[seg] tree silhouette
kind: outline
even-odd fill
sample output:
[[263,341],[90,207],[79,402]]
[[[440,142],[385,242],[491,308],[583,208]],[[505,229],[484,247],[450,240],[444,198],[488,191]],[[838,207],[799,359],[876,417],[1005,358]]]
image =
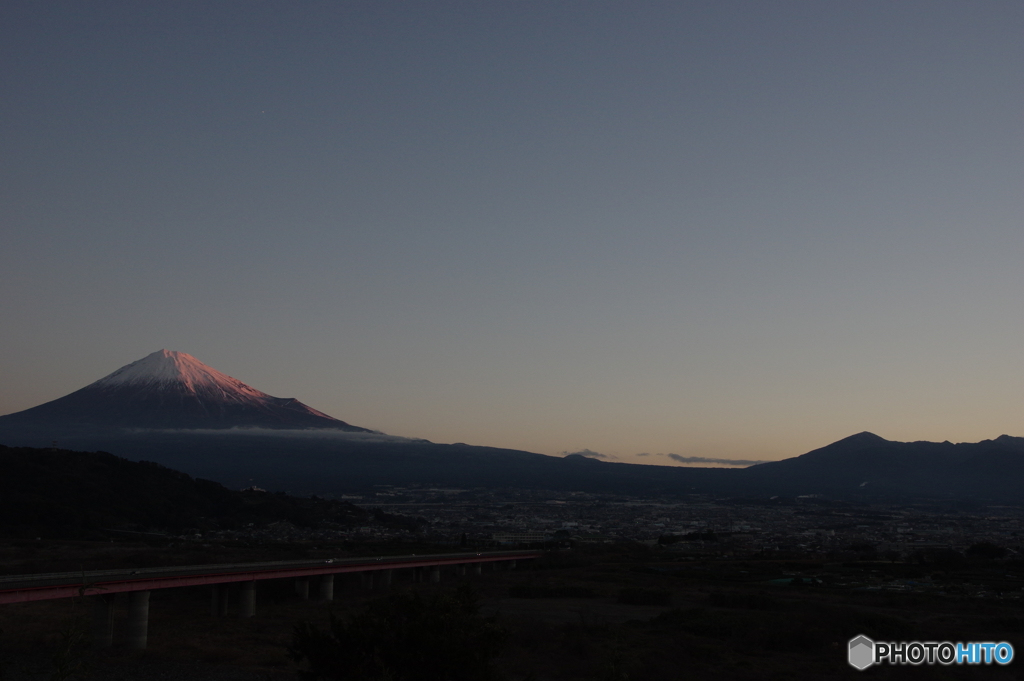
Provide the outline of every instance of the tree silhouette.
[[417,593],[395,595],[369,603],[362,611],[344,619],[331,615],[329,629],[325,631],[306,623],[297,625],[289,651],[293,660],[309,667],[299,672],[300,678],[311,681],[485,681],[498,678],[492,662],[505,641],[506,633],[493,618],[480,616],[477,596],[467,584],[454,591],[436,594],[425,599]]

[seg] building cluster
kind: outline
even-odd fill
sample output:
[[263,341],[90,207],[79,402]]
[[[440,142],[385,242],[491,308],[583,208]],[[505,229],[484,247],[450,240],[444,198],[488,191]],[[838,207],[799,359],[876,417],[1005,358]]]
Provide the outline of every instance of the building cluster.
[[419,520],[415,527],[392,527],[371,519],[362,527],[325,525],[306,529],[285,522],[209,533],[201,539],[235,539],[265,542],[364,540],[414,540],[455,545],[527,545],[630,541],[646,543],[674,556],[722,556],[830,557],[844,559],[910,560],[922,555],[963,554],[977,544],[990,544],[1012,558],[1024,551],[1021,534],[1024,509],[1002,506],[978,506],[965,510],[939,504],[897,505],[857,505],[816,497],[757,500],[716,499],[702,495],[656,498],[636,498],[623,495],[514,489],[483,489],[471,490],[389,486],[344,497],[353,504]]

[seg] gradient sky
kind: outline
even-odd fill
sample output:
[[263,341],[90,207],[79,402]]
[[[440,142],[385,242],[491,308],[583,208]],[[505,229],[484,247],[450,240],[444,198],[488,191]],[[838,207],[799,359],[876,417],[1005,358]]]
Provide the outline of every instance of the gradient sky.
[[5,0],[0,10],[0,413],[18,411],[66,394],[160,348],[179,350],[272,395],[296,398],[348,422],[398,435],[556,453],[586,449],[628,461],[653,461],[639,453],[762,460],[790,457],[866,429],[893,440],[971,441],[1024,433],[1024,3],[1013,1],[659,2],[49,2]]

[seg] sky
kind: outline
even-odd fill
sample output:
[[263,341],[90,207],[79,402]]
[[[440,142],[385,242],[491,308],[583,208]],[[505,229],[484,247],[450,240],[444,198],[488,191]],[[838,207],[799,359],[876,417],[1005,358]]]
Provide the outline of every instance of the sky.
[[559,454],[581,451],[619,461],[666,463],[697,459],[773,460],[794,456],[866,429],[890,440],[972,441],[1024,433],[1024,313],[1024,5],[1014,0],[965,2],[940,0],[528,2],[106,2],[7,0],[0,4],[0,415],[56,399],[160,348],[182,351],[273,396],[293,397],[347,422],[397,435]]

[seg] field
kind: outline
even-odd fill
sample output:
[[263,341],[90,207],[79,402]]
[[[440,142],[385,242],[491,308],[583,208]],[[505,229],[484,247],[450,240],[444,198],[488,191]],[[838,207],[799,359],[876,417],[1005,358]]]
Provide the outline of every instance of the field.
[[[998,561],[978,561],[954,566],[895,563],[829,563],[813,560],[684,560],[634,543],[562,550],[511,571],[486,571],[479,577],[459,578],[451,571],[440,584],[412,583],[410,575],[400,575],[391,592],[417,591],[427,599],[467,578],[480,598],[482,615],[495,616],[508,635],[496,665],[509,680],[621,680],[844,678],[1021,678],[1019,661],[1005,666],[879,666],[860,673],[846,664],[846,641],[861,633],[877,640],[1010,641],[1018,651],[1024,643],[1017,564]],[[0,610],[0,656],[7,681],[50,678],[259,681],[296,678],[297,664],[286,654],[296,624],[305,620],[325,628],[330,612],[344,618],[385,593],[363,588],[357,575],[338,580],[333,604],[299,600],[289,580],[259,582],[256,617],[240,620],[231,609],[227,618],[212,618],[207,588],[155,591],[151,600],[148,650],[140,654],[118,647],[94,651],[89,645],[89,607],[79,599],[4,606]],[[68,563],[76,550],[83,566],[98,560],[140,565],[187,560],[205,562],[267,557],[267,551],[218,547],[187,554],[141,544],[9,546],[0,551],[6,571],[31,566],[37,571]],[[270,550],[274,557],[338,554],[340,547],[289,547]],[[409,546],[363,546],[370,553],[409,551]],[[126,605],[116,603],[116,634],[125,627]]]

